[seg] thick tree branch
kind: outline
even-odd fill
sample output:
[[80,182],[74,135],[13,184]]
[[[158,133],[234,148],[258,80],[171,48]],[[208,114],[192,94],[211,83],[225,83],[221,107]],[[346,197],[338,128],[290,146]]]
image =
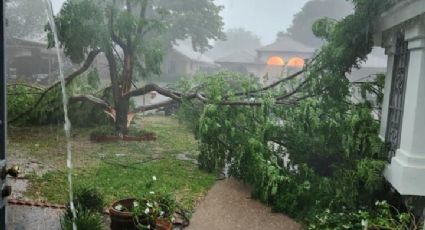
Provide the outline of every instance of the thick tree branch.
[[[65,78],[66,84],[67,85],[72,82],[72,80],[86,71],[91,65],[99,53],[101,53],[101,50],[92,50],[87,56],[86,60],[82,66],[77,70],[72,73]],[[56,85],[60,85],[60,81],[57,82]]]
[[133,110],[134,113],[138,113],[152,110],[161,108],[172,104],[177,102],[176,101],[171,99],[169,100],[162,102],[150,105],[146,105],[138,107]]
[[[174,103],[179,103],[175,100],[171,99],[166,101],[150,105],[140,106],[133,110],[133,112],[137,113],[139,112],[143,112],[160,108],[170,105]],[[263,105],[263,102],[240,101],[239,101],[223,101],[215,104],[225,106],[243,106],[258,107]],[[197,99],[204,104],[208,104],[208,99],[201,95],[202,94],[196,93],[198,94],[192,94],[186,97],[185,98],[189,100],[195,99],[196,98]],[[295,104],[292,102],[288,102],[278,101],[274,103],[277,105],[287,105],[291,106]]]
[[206,98],[199,93],[196,93],[196,98],[200,100],[201,102],[206,103],[207,102],[207,98]]
[[80,102],[87,102],[91,103],[104,110],[110,110],[111,108],[111,106],[105,101],[92,95],[82,95],[78,96],[74,96],[69,98],[69,102],[71,103]]
[[111,31],[111,35],[112,41],[116,43],[118,45],[124,50],[128,49],[127,48],[127,46],[124,41],[115,34],[115,32]]
[[[218,105],[237,106],[245,106],[258,107],[263,105],[264,104],[263,102],[259,102],[241,101],[222,101],[224,102],[219,102]],[[277,105],[293,105],[293,103],[281,101],[278,101],[274,103]]]
[[123,96],[126,97],[133,97],[137,96],[144,95],[153,91],[155,91],[162,95],[170,98],[179,102],[181,101],[182,97],[178,95],[174,92],[171,90],[164,88],[161,87],[155,84],[147,84],[147,85],[132,91]]
[[[90,66],[93,62],[95,58],[100,52],[100,50],[92,50],[88,55],[85,62],[84,63],[80,68],[69,75],[65,78],[66,85],[67,85],[72,82],[72,80],[86,71]],[[9,121],[10,123],[14,123],[15,122],[24,116],[29,114],[31,112],[38,107],[48,93],[57,87],[60,86],[60,81],[57,81],[42,92],[39,98],[32,107],[25,111]]]

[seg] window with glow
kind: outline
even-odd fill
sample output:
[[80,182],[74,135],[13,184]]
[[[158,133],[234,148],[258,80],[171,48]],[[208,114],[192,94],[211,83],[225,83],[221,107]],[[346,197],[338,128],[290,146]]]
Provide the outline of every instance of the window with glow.
[[271,57],[270,57],[267,62],[267,65],[276,66],[282,66],[286,63],[284,61],[281,57],[275,56]]
[[289,68],[290,67],[301,68],[303,67],[305,63],[304,59],[297,57],[293,57],[295,58],[291,58],[288,63]]

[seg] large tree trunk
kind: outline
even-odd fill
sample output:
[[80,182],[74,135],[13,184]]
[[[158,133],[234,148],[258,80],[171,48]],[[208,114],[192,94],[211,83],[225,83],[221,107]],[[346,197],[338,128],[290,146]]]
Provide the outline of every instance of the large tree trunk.
[[[117,67],[115,57],[111,50],[108,52],[106,52],[106,57],[108,61],[112,92],[113,99],[115,112],[115,131],[117,135],[123,135],[127,133],[127,128],[126,124],[128,108],[129,102],[128,104],[129,99],[123,99],[121,90]],[[125,116],[123,115],[125,112]]]
[[129,98],[123,97],[122,96],[119,100],[118,104],[115,105],[116,112],[115,127],[116,133],[119,135],[123,135],[127,134],[127,127],[128,117],[127,117],[129,110]]
[[117,69],[117,65],[114,54],[113,55],[112,50],[106,54],[109,65],[110,76],[114,102],[115,112],[115,130],[117,135],[123,135],[127,134],[127,125],[128,119],[129,105],[130,97],[125,96],[131,89],[133,66],[133,58],[132,53],[128,51],[128,46],[131,44],[128,44],[127,49],[124,49],[123,69],[120,77]]

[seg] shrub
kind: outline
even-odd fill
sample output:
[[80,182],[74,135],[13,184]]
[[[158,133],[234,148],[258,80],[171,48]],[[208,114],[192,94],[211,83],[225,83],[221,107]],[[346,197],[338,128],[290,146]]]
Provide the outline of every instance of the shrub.
[[94,212],[102,213],[103,212],[104,204],[105,204],[104,200],[102,196],[98,190],[94,188],[84,187],[83,187],[76,189],[76,190],[74,194],[74,203],[77,207]]
[[[102,217],[99,213],[88,210],[82,209],[78,209],[76,210],[77,214],[77,218],[75,219],[75,223],[78,230],[103,230]],[[64,214],[61,220],[61,226],[62,230],[73,230],[73,227],[72,214],[68,208],[67,210]]]
[[[75,190],[74,195],[74,202],[76,214],[75,224],[79,230],[99,230],[103,229],[102,218],[103,209],[104,201],[102,196],[97,189],[93,188],[82,187]],[[61,219],[61,224],[62,230],[73,230],[73,215],[70,207],[68,206],[66,210]]]

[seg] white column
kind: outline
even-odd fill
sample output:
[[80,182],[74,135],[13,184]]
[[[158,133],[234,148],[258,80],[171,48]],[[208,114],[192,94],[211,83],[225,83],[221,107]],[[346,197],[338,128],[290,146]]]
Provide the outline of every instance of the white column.
[[410,195],[425,196],[425,24],[419,20],[416,24],[406,29],[405,37],[409,44],[410,56],[406,89],[402,130],[401,131],[401,143],[395,157],[393,157],[391,163],[385,171],[385,176],[388,180],[397,190],[401,195]]
[[388,120],[389,100],[391,93],[391,89],[393,70],[394,59],[395,49],[395,41],[396,39],[394,34],[391,34],[385,38],[385,41],[383,45],[383,48],[385,48],[385,53],[387,56],[387,69],[385,79],[384,96],[382,106],[381,122],[380,127],[379,137],[380,137],[382,141],[385,141],[387,125]]

